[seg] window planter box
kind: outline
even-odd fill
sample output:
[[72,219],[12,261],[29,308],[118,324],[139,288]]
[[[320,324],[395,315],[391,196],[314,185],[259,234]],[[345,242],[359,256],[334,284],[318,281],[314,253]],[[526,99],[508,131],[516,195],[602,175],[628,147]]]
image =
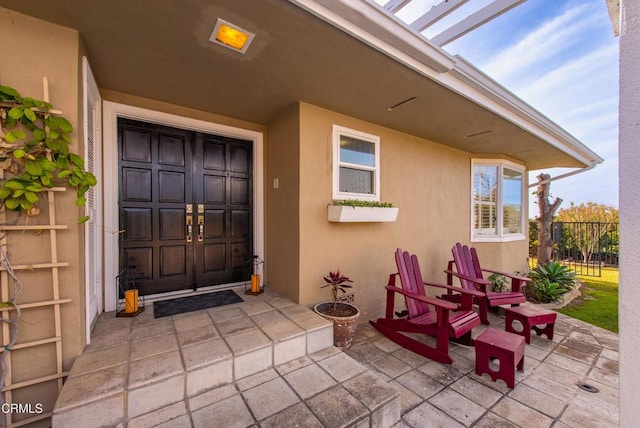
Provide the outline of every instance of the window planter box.
[[398,214],[399,208],[393,207],[358,207],[346,206],[328,205],[328,222],[395,222]]

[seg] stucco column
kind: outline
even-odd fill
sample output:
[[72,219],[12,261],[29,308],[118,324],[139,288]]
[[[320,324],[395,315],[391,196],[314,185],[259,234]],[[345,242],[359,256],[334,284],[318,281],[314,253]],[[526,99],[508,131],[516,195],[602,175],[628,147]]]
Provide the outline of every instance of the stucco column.
[[620,120],[619,124],[620,194],[620,285],[619,290],[620,354],[620,426],[624,427],[637,426],[638,404],[638,394],[637,387],[640,383],[640,366],[637,359],[640,354],[640,285],[637,281],[640,277],[640,105],[640,37],[640,2],[633,0],[624,0],[621,6],[622,18],[620,44]]

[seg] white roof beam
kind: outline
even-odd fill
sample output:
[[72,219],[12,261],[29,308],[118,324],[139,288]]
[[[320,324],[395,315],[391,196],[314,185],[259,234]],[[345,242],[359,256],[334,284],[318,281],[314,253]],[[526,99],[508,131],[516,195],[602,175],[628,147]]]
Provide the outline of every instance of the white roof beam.
[[452,12],[469,1],[470,0],[449,0],[441,2],[432,8],[409,25],[416,31],[421,32],[436,22],[445,17]]
[[430,39],[434,43],[440,46],[443,46],[451,42],[475,29],[506,12],[512,8],[522,3],[527,0],[496,0],[483,8],[475,12],[436,36]]
[[413,0],[390,0],[382,7],[391,13],[392,14],[398,13],[397,12]]

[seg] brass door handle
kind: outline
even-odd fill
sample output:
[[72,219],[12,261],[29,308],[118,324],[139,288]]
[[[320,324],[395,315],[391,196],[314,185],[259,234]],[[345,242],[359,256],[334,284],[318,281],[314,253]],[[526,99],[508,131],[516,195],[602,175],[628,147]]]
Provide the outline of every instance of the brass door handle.
[[186,219],[186,242],[190,244],[193,240],[193,216],[187,214]]
[[200,214],[197,218],[198,228],[197,241],[199,242],[203,242],[204,238],[204,216]]

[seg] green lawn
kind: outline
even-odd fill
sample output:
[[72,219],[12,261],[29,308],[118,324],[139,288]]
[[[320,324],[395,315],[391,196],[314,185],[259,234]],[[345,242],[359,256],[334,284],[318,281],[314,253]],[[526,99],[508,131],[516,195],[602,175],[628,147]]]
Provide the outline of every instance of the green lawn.
[[602,273],[602,277],[593,277],[578,275],[576,278],[582,283],[581,292],[581,296],[575,299],[568,305],[557,311],[572,317],[603,328],[613,332],[618,333],[618,295],[619,273],[618,268],[603,268]]

